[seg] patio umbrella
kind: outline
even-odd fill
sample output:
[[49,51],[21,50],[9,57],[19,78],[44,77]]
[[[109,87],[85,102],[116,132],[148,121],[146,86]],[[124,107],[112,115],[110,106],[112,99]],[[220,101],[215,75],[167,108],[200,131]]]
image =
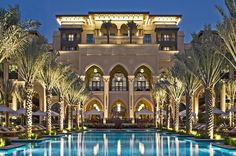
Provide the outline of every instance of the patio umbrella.
[[16,112],[10,108],[6,106],[1,104],[0,107],[0,112],[3,113],[11,113]]
[[59,116],[59,113],[55,112],[56,111],[51,111],[51,116],[54,117]]
[[84,113],[86,116],[93,115],[97,115],[102,116],[102,112],[101,112],[96,109],[93,109]]
[[[186,110],[184,110],[179,113],[180,117],[186,117]],[[196,113],[194,112],[191,113],[193,114],[191,115],[196,116]]]
[[142,115],[153,115],[153,112],[150,111],[144,108],[142,109],[138,112],[136,114],[137,116]]
[[35,116],[46,116],[46,112],[43,112],[39,110],[35,112],[33,112],[34,117]]
[[214,108],[213,113],[219,115],[223,114],[225,113],[218,108]]
[[16,111],[18,113],[16,114],[22,115],[26,114],[26,109],[25,108],[21,108]]

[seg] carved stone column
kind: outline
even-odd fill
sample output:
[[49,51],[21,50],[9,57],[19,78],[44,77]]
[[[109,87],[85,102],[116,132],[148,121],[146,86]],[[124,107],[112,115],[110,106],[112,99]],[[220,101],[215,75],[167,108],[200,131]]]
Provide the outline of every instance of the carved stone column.
[[226,102],[225,104],[226,98],[225,99],[226,93],[226,86],[225,81],[222,81],[222,84],[220,94],[220,108],[224,113],[226,110]]
[[134,80],[135,76],[134,75],[130,75],[128,76],[129,88],[129,109],[130,113],[129,111],[130,117],[131,120],[132,118],[132,122],[133,124],[135,120],[134,119]]
[[103,123],[105,124],[108,117],[108,113],[109,99],[109,86],[110,76],[103,76],[104,86],[104,95],[103,93],[104,101],[103,99],[104,103],[103,101],[104,105],[104,112]]

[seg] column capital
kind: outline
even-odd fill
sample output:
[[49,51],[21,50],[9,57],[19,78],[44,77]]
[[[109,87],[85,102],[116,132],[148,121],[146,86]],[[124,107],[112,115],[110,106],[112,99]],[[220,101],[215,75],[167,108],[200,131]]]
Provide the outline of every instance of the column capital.
[[104,83],[105,82],[109,82],[110,78],[110,76],[108,75],[104,75],[103,78]]
[[128,75],[128,81],[133,81],[135,77],[134,75]]

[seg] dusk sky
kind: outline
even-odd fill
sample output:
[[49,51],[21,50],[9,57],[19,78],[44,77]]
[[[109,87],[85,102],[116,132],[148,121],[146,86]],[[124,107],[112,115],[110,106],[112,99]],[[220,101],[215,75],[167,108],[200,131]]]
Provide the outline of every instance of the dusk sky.
[[0,0],[0,8],[6,8],[11,5],[19,4],[21,12],[22,19],[35,19],[39,21],[42,25],[39,31],[48,38],[49,42],[52,42],[52,37],[53,31],[58,30],[58,23],[56,22],[55,15],[60,14],[85,14],[90,11],[148,11],[152,14],[179,14],[184,15],[180,25],[181,30],[185,32],[185,42],[189,42],[191,39],[191,35],[193,32],[197,32],[202,29],[204,25],[209,24],[215,25],[221,19],[216,9],[215,10],[215,5],[225,8],[224,1],[222,0],[56,0]]

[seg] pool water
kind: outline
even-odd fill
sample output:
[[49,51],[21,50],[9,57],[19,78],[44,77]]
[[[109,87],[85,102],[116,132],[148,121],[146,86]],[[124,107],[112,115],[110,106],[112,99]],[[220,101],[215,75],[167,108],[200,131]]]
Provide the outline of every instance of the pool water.
[[236,151],[230,151],[219,148],[214,147],[207,143],[198,143],[191,141],[186,138],[180,138],[172,136],[163,135],[160,133],[152,131],[134,131],[131,130],[127,131],[102,131],[96,132],[94,131],[82,133],[76,133],[64,137],[51,139],[50,140],[35,144],[30,144],[26,146],[13,150],[5,152],[0,151],[0,156],[231,156],[236,155]]

